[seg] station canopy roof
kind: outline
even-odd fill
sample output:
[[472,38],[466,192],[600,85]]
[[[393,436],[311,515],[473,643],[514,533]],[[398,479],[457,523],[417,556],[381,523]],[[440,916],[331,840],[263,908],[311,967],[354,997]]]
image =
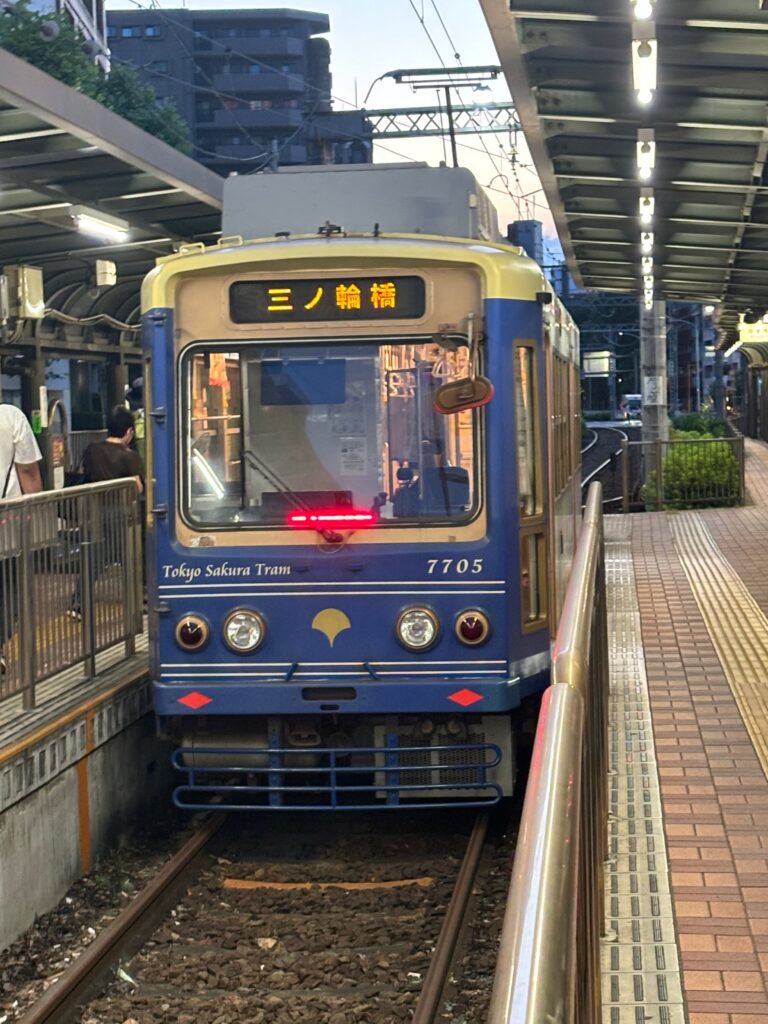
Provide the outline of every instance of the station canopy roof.
[[[43,268],[46,297],[86,279],[97,258],[116,263],[118,284],[113,294],[122,316],[135,312],[141,278],[153,266],[156,256],[169,254],[178,243],[196,241],[215,242],[220,233],[223,178],[165,143],[22,60],[0,49],[0,267],[22,263]],[[78,212],[101,214],[127,222],[127,239],[117,242],[105,241],[79,230],[73,215]],[[99,309],[109,311],[109,300],[100,298]]]
[[[649,271],[655,298],[718,304],[724,344],[735,340],[740,312],[768,307],[768,0],[481,0],[570,268],[578,284],[588,288],[643,293]],[[639,145],[654,143],[643,155],[655,163],[649,178],[640,178]],[[635,87],[651,85],[654,64],[657,84],[650,102],[641,102]],[[651,263],[642,264],[641,234],[652,232]],[[640,202],[652,199],[652,224],[640,223]]]

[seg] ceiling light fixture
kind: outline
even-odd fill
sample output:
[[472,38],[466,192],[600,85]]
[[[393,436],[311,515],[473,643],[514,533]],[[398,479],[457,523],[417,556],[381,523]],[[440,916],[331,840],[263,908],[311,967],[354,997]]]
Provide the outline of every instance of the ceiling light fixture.
[[650,180],[653,174],[656,162],[656,146],[653,129],[638,129],[638,140],[636,146],[636,155],[638,174],[641,180]]
[[639,204],[639,212],[641,224],[648,226],[653,223],[655,208],[655,201],[651,189],[642,189]]
[[641,20],[646,20],[652,18],[654,13],[654,9],[652,0],[632,0],[634,18]]
[[641,251],[643,255],[649,255],[653,253],[654,243],[654,234],[651,232],[643,232],[641,235]]
[[654,33],[653,23],[647,22],[635,22],[633,29],[632,54],[633,83],[638,102],[642,105],[648,105],[652,100],[657,87],[657,68],[658,48]]
[[642,270],[643,274],[651,274],[653,271],[653,258],[649,256],[642,256],[641,262]]
[[146,198],[180,193],[182,189],[175,187],[166,188],[122,194],[114,198],[124,200]]
[[129,237],[129,223],[122,219],[85,206],[72,206],[71,215],[78,230],[84,234],[97,237],[109,242],[125,242]]

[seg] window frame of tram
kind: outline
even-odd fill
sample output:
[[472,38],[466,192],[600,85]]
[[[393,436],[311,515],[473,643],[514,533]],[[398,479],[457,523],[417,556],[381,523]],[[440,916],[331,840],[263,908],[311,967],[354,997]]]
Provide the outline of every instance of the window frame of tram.
[[[518,512],[520,520],[519,543],[521,628],[524,633],[542,628],[548,621],[548,600],[546,534],[544,519],[545,496],[543,492],[541,410],[538,383],[540,368],[535,342],[522,340],[514,342],[514,396],[516,447],[515,457],[518,494]],[[522,508],[520,482],[526,477],[532,477],[530,509]],[[527,362],[524,381],[521,373],[523,356]],[[523,413],[527,408],[526,423],[522,422]]]
[[[289,346],[302,349],[297,356],[300,361],[306,357],[301,354],[312,349],[334,349],[320,356],[322,362],[343,359],[343,349],[370,347],[371,356],[375,349],[430,346],[434,341],[431,335],[401,335],[394,332],[391,336],[375,336],[286,339],[261,339],[241,342],[204,340],[192,342],[179,354],[177,365],[179,401],[179,437],[185,439],[179,470],[180,503],[179,512],[183,521],[193,530],[244,530],[267,531],[288,529],[287,521],[238,521],[231,519],[207,520],[202,518],[192,499],[189,450],[195,443],[189,428],[192,422],[225,417],[237,420],[240,451],[246,448],[246,405],[249,391],[242,373],[250,363],[249,350],[254,350],[253,362],[262,362],[270,348],[275,347],[275,359],[280,360],[279,353]],[[482,513],[485,500],[485,436],[482,410],[476,409],[462,414],[471,416],[469,422],[460,426],[456,420],[452,434],[441,439],[445,445],[446,467],[460,466],[467,471],[469,506],[462,514],[443,515],[433,512],[423,516],[383,517],[374,525],[386,528],[443,529],[447,525],[463,528],[476,521]],[[226,408],[205,416],[194,408],[199,400],[199,395],[211,390],[211,385],[195,379],[197,357],[223,356],[230,390],[239,389],[240,402],[233,402],[232,408],[240,410],[230,416]],[[379,430],[384,430],[387,439],[376,457],[388,459],[383,482],[392,503],[394,472],[389,420],[393,413],[386,402],[379,402]],[[245,470],[241,469],[241,500],[247,500],[247,483]],[[420,433],[424,425],[419,407],[415,406],[416,430]],[[219,478],[224,485],[234,481],[225,461],[224,475]],[[380,395],[381,378],[375,377],[374,385]],[[392,371],[384,367],[378,370],[388,377]],[[402,368],[399,376],[410,374],[412,369]],[[237,356],[236,369],[228,364]],[[430,464],[426,463],[418,468],[420,474]],[[281,464],[276,473],[284,472]],[[454,351],[446,346],[446,353]],[[207,397],[205,408],[211,403]],[[454,460],[461,453],[459,463]]]

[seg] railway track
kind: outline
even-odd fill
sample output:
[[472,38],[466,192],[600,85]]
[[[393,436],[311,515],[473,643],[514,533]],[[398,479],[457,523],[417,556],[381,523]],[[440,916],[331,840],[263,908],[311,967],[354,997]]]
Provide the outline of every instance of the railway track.
[[585,494],[590,482],[599,479],[603,486],[604,505],[615,510],[622,494],[621,456],[622,440],[637,438],[637,427],[594,427],[589,430],[594,436],[593,441],[582,450],[582,493]]
[[[487,814],[472,819],[467,812],[455,811],[430,818],[398,815],[397,830],[384,814],[356,819],[317,815],[303,819],[300,831],[271,819],[267,831],[256,832],[253,822],[217,817],[207,823],[22,1019],[22,1024],[124,1024],[236,1024],[241,1021],[251,1024],[392,1024],[399,1021],[434,1024],[446,999],[456,997],[455,978],[465,970],[476,892],[488,888],[500,928],[512,854],[509,840],[498,831],[489,843]],[[486,952],[495,939],[478,926],[490,988],[494,960]],[[468,982],[483,1000],[485,981],[473,969]],[[482,911],[486,931],[494,913],[486,901]]]

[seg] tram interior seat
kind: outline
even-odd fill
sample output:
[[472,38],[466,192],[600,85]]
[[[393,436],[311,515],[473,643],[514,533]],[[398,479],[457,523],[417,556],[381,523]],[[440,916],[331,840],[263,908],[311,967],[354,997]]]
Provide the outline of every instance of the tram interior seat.
[[[431,466],[424,468],[420,481],[412,475],[412,469],[400,469],[397,474],[399,485],[393,498],[393,513],[395,518],[409,518],[427,515],[438,517],[460,517],[466,513],[470,504],[469,474],[465,468],[452,466]],[[419,486],[421,486],[421,499],[419,495]]]
[[466,513],[470,503],[469,475],[466,468],[453,466],[428,466],[422,470],[423,489],[422,512],[434,515],[457,517]]

